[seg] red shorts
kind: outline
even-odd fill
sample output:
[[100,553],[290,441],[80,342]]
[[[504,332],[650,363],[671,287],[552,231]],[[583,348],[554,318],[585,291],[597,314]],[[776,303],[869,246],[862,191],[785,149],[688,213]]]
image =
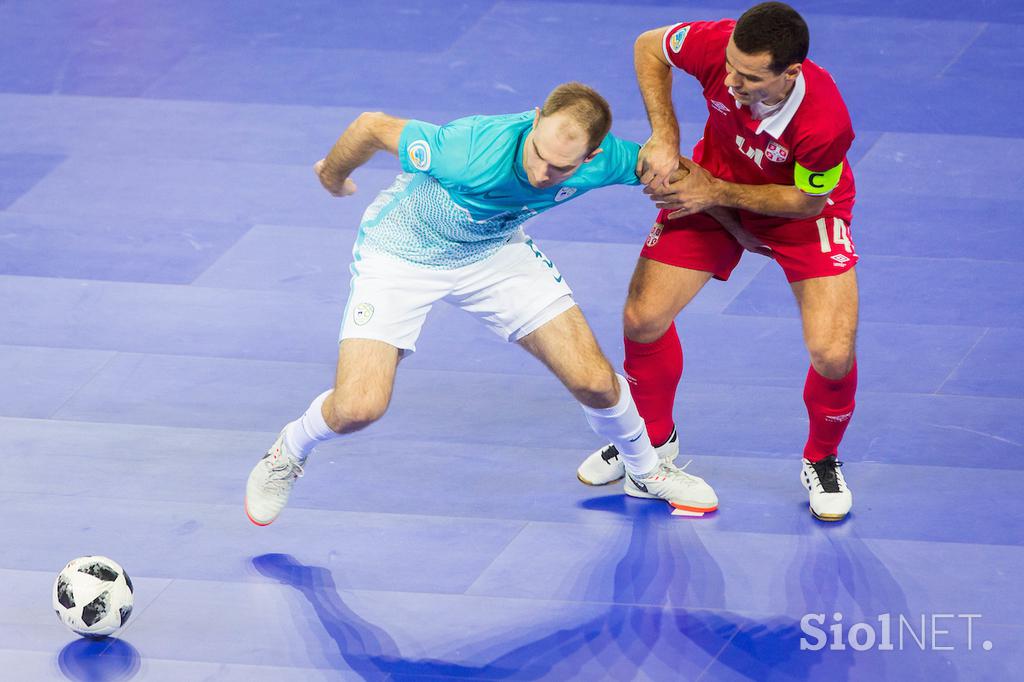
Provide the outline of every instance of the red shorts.
[[[795,220],[770,228],[747,227],[761,242],[773,249],[775,259],[782,268],[789,282],[841,274],[853,268],[858,260],[847,223],[839,217],[825,215],[812,218]],[[718,222],[706,214],[700,213],[671,220],[666,217],[670,211],[662,210],[641,252],[642,257],[678,267],[710,272],[719,280],[727,280],[745,250]]]

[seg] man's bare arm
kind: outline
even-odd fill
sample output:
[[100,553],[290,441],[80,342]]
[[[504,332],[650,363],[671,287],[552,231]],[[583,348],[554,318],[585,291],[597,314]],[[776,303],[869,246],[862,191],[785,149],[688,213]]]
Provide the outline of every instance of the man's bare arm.
[[679,160],[680,171],[673,174],[668,187],[655,189],[648,188],[644,191],[651,195],[657,207],[672,210],[670,218],[698,213],[715,206],[744,210],[760,214],[792,218],[805,218],[819,215],[827,203],[827,196],[810,196],[793,185],[750,185],[733,183],[716,178],[692,160],[682,157]]
[[355,185],[348,177],[355,169],[363,165],[378,151],[387,151],[397,156],[400,136],[408,120],[396,118],[379,112],[364,112],[353,121],[339,138],[325,158],[317,162],[314,168],[321,182],[328,191],[337,196],[346,196],[355,192]]
[[637,171],[642,183],[650,184],[656,180],[666,182],[669,174],[676,170],[679,146],[679,127],[672,101],[672,66],[665,59],[662,43],[667,26],[645,32],[636,39],[634,46],[634,60],[637,79],[653,134],[641,150]]
[[716,180],[714,194],[719,206],[745,210],[759,214],[799,219],[813,217],[820,214],[827,202],[827,196],[812,196],[791,185],[751,185],[731,183],[726,181]]

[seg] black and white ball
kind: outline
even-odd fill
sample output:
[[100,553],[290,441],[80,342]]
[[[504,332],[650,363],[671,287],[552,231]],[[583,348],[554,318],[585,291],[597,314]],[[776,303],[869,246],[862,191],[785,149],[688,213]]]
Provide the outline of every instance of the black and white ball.
[[57,577],[53,589],[53,606],[62,623],[79,635],[96,638],[110,635],[119,629],[128,619],[132,611],[134,601],[132,581],[121,566],[109,558],[101,556],[86,556],[74,559],[67,564]]

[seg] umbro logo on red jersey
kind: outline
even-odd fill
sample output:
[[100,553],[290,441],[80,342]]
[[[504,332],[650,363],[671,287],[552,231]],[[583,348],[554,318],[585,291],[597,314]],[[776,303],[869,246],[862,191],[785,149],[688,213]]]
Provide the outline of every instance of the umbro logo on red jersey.
[[711,104],[714,109],[719,113],[725,115],[729,115],[730,111],[729,107],[727,105],[716,100],[711,100]]

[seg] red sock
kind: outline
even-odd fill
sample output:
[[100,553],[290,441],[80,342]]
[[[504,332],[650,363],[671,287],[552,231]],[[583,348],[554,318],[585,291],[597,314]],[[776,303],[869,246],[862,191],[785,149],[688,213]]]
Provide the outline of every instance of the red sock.
[[804,457],[811,462],[819,461],[830,455],[835,455],[854,411],[857,382],[857,365],[855,360],[848,374],[841,379],[833,380],[823,377],[811,366],[807,375],[804,391],[804,398],[809,418],[809,436],[804,451]]
[[634,402],[645,422],[652,444],[661,445],[669,439],[674,428],[672,413],[675,395],[683,370],[683,357],[681,344],[673,322],[662,337],[651,343],[641,343],[625,338],[625,355],[624,368]]

